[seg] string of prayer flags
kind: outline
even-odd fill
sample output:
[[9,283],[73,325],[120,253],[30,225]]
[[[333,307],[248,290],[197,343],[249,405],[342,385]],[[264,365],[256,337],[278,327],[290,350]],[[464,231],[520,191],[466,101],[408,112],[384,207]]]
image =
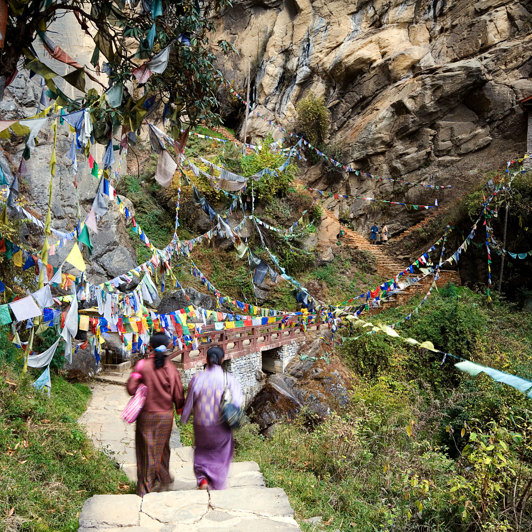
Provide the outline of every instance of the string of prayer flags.
[[484,210],[484,222],[483,222],[486,227],[486,238],[485,242],[487,253],[487,263],[488,277],[487,292],[487,296],[488,302],[492,302],[490,291],[492,283],[491,268],[491,253],[489,243],[489,231],[487,223],[487,213],[485,208]]
[[[266,117],[255,110],[252,114],[268,122],[270,126],[274,127],[287,134],[288,136],[298,138],[304,145],[312,150],[318,155],[326,160],[331,164],[348,172],[368,178],[398,182],[401,184],[407,184],[413,186],[422,186],[438,190],[448,189],[452,188],[452,185],[437,185],[422,183],[411,182],[402,179],[376,176],[373,175],[368,172],[363,172],[358,169],[342,163],[325,154],[302,137],[294,133],[286,131],[285,129],[274,121],[266,118]],[[225,78],[224,81],[228,87],[231,93],[245,105],[249,105],[246,101],[231,85]]]
[[526,252],[514,253],[516,252],[511,252],[503,248],[501,244],[497,241],[493,235],[493,230],[488,224],[489,238],[494,247],[495,251],[499,254],[504,254],[514,259],[519,259],[523,260],[531,256],[532,258],[532,249]]
[[406,203],[404,202],[387,200],[360,196],[355,196],[344,194],[334,193],[320,190],[315,188],[307,187],[309,191],[319,193],[323,197],[338,199],[351,199],[365,201],[382,203],[392,205],[396,205],[408,207],[417,210],[421,208],[426,210],[439,207],[437,204],[433,205],[425,205]]
[[484,373],[497,382],[506,384],[518,390],[523,393],[527,394],[528,397],[532,399],[532,381],[510,374],[466,360],[464,360],[455,364],[456,368],[473,376],[476,376],[480,373]]

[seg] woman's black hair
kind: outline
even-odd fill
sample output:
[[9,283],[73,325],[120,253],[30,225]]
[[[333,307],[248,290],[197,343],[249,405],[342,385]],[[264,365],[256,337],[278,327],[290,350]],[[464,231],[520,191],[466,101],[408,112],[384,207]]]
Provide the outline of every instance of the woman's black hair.
[[150,339],[150,345],[155,351],[155,369],[159,369],[164,366],[164,360],[167,355],[167,352],[161,352],[156,350],[156,348],[162,346],[166,347],[170,342],[170,338],[166,334],[162,333],[157,333],[152,335]]
[[222,348],[217,346],[215,346],[208,349],[207,354],[207,363],[209,367],[216,365],[221,365],[224,357],[224,352]]

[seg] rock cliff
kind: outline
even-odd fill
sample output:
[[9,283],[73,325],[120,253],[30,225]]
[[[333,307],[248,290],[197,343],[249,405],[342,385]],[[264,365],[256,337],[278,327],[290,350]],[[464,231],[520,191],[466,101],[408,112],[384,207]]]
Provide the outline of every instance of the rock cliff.
[[[526,117],[518,101],[532,94],[532,33],[532,9],[530,3],[513,0],[456,1],[436,0],[335,0],[236,0],[217,22],[216,39],[226,38],[240,53],[224,59],[222,69],[244,95],[247,58],[251,58],[252,100],[258,112],[289,126],[294,117],[297,101],[308,93],[324,97],[333,119],[328,142],[342,147],[344,161],[372,173],[389,176],[420,175],[421,180],[433,175],[436,183],[468,184],[470,172],[500,167],[506,158],[523,154],[526,147]],[[262,136],[272,129],[265,120],[253,117],[247,130],[252,137]],[[376,186],[351,176],[344,176],[345,184],[360,193],[375,191]],[[421,203],[419,195],[411,198]]]

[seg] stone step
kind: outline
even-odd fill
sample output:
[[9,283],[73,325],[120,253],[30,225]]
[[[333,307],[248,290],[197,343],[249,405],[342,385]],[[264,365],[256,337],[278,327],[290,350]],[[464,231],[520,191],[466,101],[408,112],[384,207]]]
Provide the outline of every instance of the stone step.
[[279,488],[246,487],[215,491],[192,490],[175,492],[151,493],[142,498],[135,495],[96,495],[86,501],[79,518],[80,532],[88,532],[97,530],[129,532],[168,531],[230,531],[243,532],[296,531],[301,530],[294,519],[294,513],[284,491]]
[[125,374],[121,374],[112,372],[105,372],[97,375],[93,378],[97,381],[121,386],[125,385],[129,377],[129,373]]
[[[196,479],[193,470],[193,449],[190,447],[179,448],[171,449],[170,467],[170,471],[175,480],[170,487],[170,491],[181,491],[192,490],[197,487]],[[257,463],[249,461],[250,462],[236,462],[232,463],[229,473],[228,482],[228,488],[245,487],[265,487],[265,482]],[[136,465],[135,461],[130,461],[130,463],[122,464],[122,468],[131,481],[136,481]]]

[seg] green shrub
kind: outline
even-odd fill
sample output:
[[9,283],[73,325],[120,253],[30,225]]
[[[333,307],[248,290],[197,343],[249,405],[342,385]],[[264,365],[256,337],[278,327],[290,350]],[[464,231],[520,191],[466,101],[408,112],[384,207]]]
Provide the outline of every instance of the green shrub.
[[364,334],[364,330],[358,330],[357,333],[363,335],[357,339],[347,339],[343,345],[339,348],[340,353],[348,366],[360,375],[373,379],[381,374],[389,368],[392,358],[397,350],[387,338],[379,334]]
[[296,130],[301,134],[303,134],[310,143],[316,146],[324,143],[327,136],[330,124],[330,113],[327,109],[323,98],[318,98],[314,95],[311,95],[299,101],[296,106],[297,116],[295,126]]
[[[269,202],[277,195],[282,195],[287,193],[289,188],[297,174],[297,167],[291,163],[282,172],[276,171],[273,176],[267,173],[258,180],[253,183],[253,190],[257,201]],[[273,139],[270,134],[265,140],[259,152],[243,156],[241,160],[242,174],[247,177],[251,176],[265,169],[275,170],[283,165],[286,159],[286,155],[283,152],[271,150],[271,146]]]
[[532,466],[522,462],[523,452],[532,457],[532,441],[530,437],[530,419],[521,419],[513,425],[514,430],[509,430],[492,421],[486,424],[486,430],[476,427],[468,433],[468,443],[464,447],[460,461],[459,474],[450,479],[450,491],[453,495],[453,503],[458,505],[464,521],[469,521],[475,530],[504,531],[532,529],[532,515],[527,509],[527,499],[530,495],[530,478],[532,478]]
[[439,297],[432,297],[428,306],[414,319],[404,324],[403,329],[412,337],[431,341],[438,349],[465,358],[474,358],[479,344],[479,339],[487,331],[487,313],[482,300],[482,296],[473,294],[469,291],[452,285],[448,285],[440,290]]

